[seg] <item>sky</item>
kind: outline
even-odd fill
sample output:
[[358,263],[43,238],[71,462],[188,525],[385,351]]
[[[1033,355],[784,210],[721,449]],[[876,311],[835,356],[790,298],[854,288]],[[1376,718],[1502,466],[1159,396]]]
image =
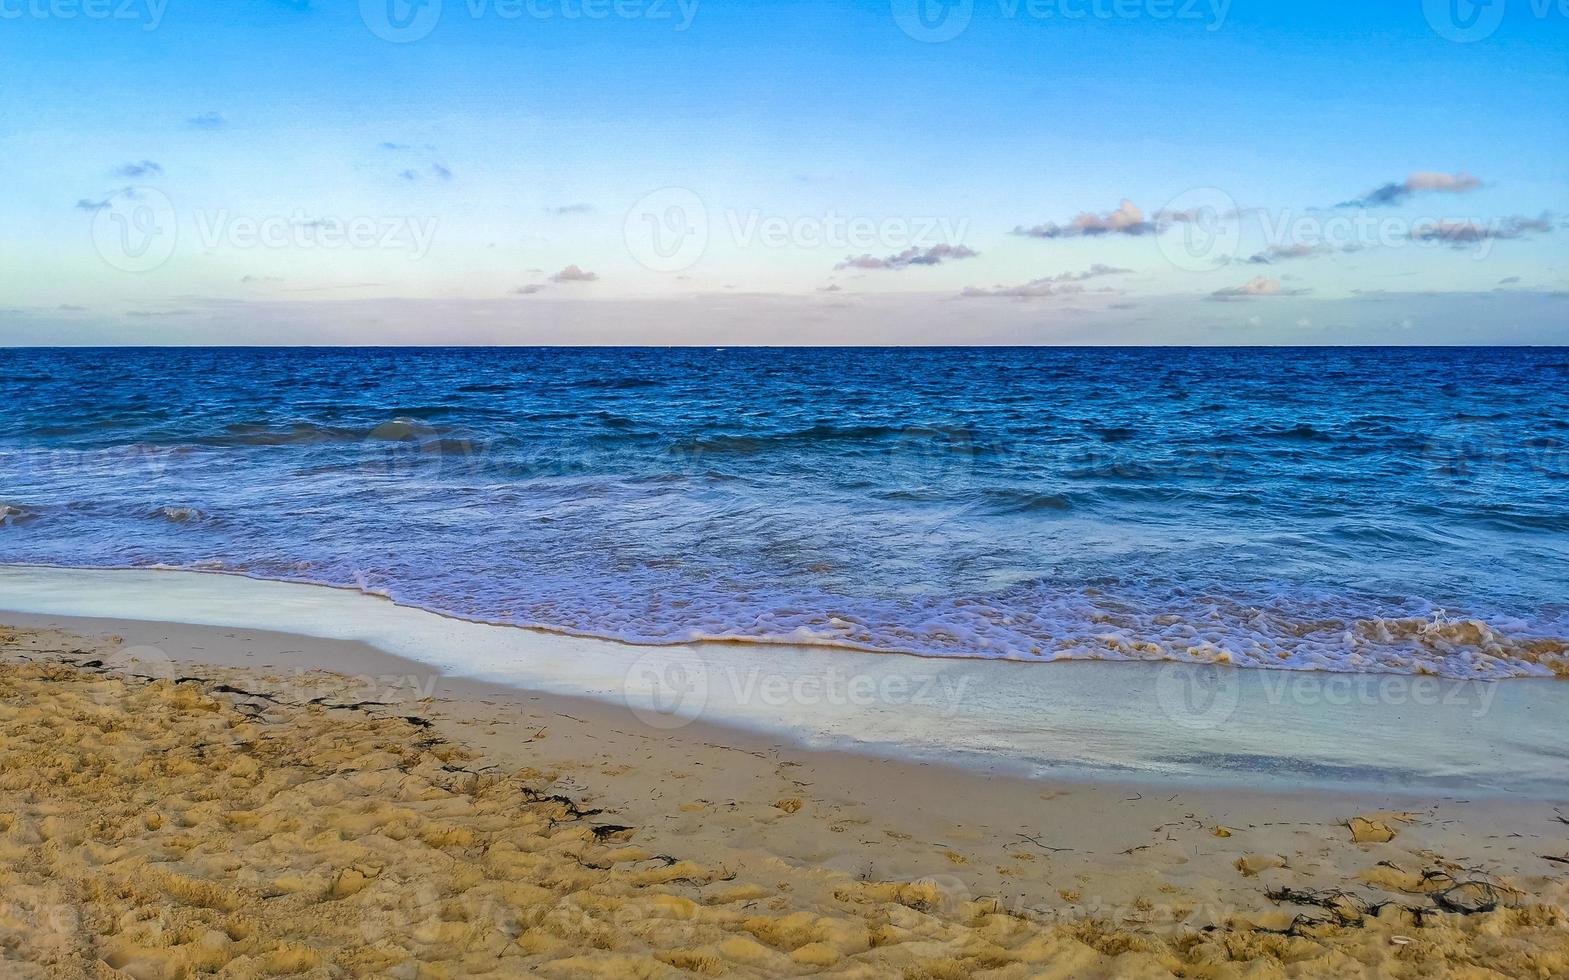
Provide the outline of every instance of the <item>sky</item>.
[[0,344],[1565,344],[1569,329],[1569,0],[1392,0],[1376,3],[1256,0],[489,0],[0,0]]

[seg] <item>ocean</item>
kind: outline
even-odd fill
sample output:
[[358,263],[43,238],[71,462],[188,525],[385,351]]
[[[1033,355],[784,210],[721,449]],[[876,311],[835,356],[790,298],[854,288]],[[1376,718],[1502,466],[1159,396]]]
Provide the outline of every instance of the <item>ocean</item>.
[[975,658],[1157,660],[1479,678],[1569,674],[1569,349],[1176,349],[956,348],[876,349],[207,349],[0,350],[0,563],[102,568],[167,567],[348,587],[457,617],[656,645],[715,639]]

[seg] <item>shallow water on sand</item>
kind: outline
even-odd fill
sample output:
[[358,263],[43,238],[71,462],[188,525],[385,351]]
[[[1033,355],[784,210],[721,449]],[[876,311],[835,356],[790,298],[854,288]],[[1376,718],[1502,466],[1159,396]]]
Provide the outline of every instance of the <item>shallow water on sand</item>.
[[[1569,686],[1554,680],[1481,681],[1425,676],[1247,670],[1204,664],[1072,663],[1052,665],[860,653],[817,646],[702,644],[643,647],[456,620],[340,589],[187,572],[0,567],[0,610],[50,615],[109,617],[100,627],[121,634],[124,618],[259,629],[360,642],[449,673],[534,691],[594,699],[631,710],[625,723],[675,735],[697,721],[748,729],[814,748],[839,749],[1051,780],[1345,790],[1563,799],[1569,780]],[[138,641],[127,651],[144,677],[184,676],[171,658],[205,656],[201,649],[163,649]],[[364,678],[369,692],[388,679]]]
[[990,350],[117,350],[0,352],[7,425],[0,435],[0,561],[85,566],[174,566],[347,586],[459,616],[651,643],[727,638],[965,657],[1155,659],[1489,677],[1563,672],[1569,628],[1569,350],[1512,348],[1428,350]]

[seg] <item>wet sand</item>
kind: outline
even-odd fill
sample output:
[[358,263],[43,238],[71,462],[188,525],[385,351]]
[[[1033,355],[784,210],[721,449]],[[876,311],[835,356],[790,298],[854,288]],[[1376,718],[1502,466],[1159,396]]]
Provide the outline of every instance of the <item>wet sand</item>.
[[1393,787],[1426,796],[1558,796],[1569,779],[1569,685],[1553,679],[1514,679],[1501,683],[1421,675],[1247,669],[1165,660],[1036,663],[859,652],[821,646],[714,642],[652,647],[458,619],[348,589],[174,570],[102,570],[0,566],[0,611],[196,623],[350,640],[460,676],[525,690],[594,700],[668,731],[698,720],[749,732],[773,742],[1060,781],[1132,781],[1290,791],[1306,788],[1377,793]]
[[223,627],[3,614],[0,714],[0,973],[9,976],[559,976],[794,975],[820,972],[864,976],[1554,976],[1569,973],[1569,810],[1548,799],[1354,791],[1261,792],[1199,785],[1032,780],[990,771],[802,748],[794,742],[697,720],[673,729],[627,707],[451,677],[360,643]]

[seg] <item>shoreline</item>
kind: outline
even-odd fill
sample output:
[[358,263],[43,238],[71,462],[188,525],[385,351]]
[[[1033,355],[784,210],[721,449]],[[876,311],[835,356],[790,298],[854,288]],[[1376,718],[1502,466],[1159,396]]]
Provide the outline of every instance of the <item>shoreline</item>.
[[[977,975],[1036,976],[1050,963],[1067,976],[1159,975],[1231,958],[1300,975],[1340,976],[1355,966],[1432,973],[1483,961],[1553,971],[1569,963],[1561,931],[1566,902],[1564,808],[1529,800],[1250,788],[1057,782],[812,748],[699,720],[672,731],[647,725],[629,708],[447,675],[360,643],[229,627],[0,613],[0,664],[10,672],[69,662],[92,677],[124,677],[133,693],[96,694],[87,718],[117,709],[123,700],[214,698],[243,730],[256,718],[270,744],[338,747],[374,723],[400,742],[444,745],[442,767],[482,788],[495,772],[527,784],[529,797],[587,814],[612,853],[565,864],[632,868],[641,881],[665,881],[659,867],[681,868],[678,896],[649,897],[650,903],[697,902],[673,938],[654,941],[654,949],[687,949],[705,971],[755,975],[846,967],[936,977],[970,972],[918,972],[921,963],[957,960]],[[420,808],[405,781],[374,781],[346,758],[300,786],[347,778],[359,788],[317,792],[345,813],[323,826],[338,845],[308,844],[308,862],[277,879],[301,915],[288,956],[318,956],[352,901],[335,893],[390,879],[394,867],[420,868],[383,902],[416,919],[414,958],[455,962],[474,951],[479,886],[469,883],[447,912],[408,897],[444,875],[449,860],[433,854],[407,866],[412,839],[393,846],[358,815]],[[240,881],[318,837],[254,838],[251,827],[240,802],[173,804],[174,830],[186,839],[237,832],[267,859],[246,858]],[[601,972],[625,975],[627,950],[645,939],[643,913],[626,912],[585,952],[580,935],[507,939],[506,955],[602,957]],[[1509,907],[1474,914],[1431,911],[1437,882],[1510,895]],[[197,857],[206,846],[179,862],[175,892],[236,887]],[[102,940],[98,954],[117,964],[153,964],[169,953],[154,941],[127,947]],[[846,937],[861,914],[898,926],[887,947]],[[395,933],[362,907],[348,929],[350,943]],[[429,944],[433,918],[465,924],[459,933]],[[455,828],[449,785],[435,803],[442,827]],[[23,820],[0,827],[1,873],[18,853],[5,836]],[[593,976],[585,964],[544,968],[543,976]],[[19,710],[49,708],[50,688],[38,688]],[[50,804],[55,829],[85,813]],[[739,923],[748,938],[740,943],[709,932]],[[54,791],[47,782],[20,796],[23,806]],[[189,734],[174,738],[166,752],[190,752]],[[739,895],[750,909],[731,919],[725,911]],[[590,919],[609,907],[577,897]],[[1356,895],[1351,912],[1323,895]],[[242,900],[203,899],[222,911]],[[71,873],[99,874],[91,861]]]
[[[1426,662],[1408,661],[1404,670],[1384,669],[1385,664],[1342,669],[1320,664],[1294,662],[1284,658],[1265,662],[1237,661],[1229,651],[1188,662],[1171,654],[1164,656],[1111,656],[1064,654],[1043,658],[1009,653],[985,655],[961,649],[946,652],[879,646],[821,637],[793,637],[786,635],[709,635],[667,639],[634,639],[610,633],[546,624],[487,619],[402,600],[384,591],[305,578],[272,577],[239,570],[161,565],[61,565],[44,562],[0,561],[0,572],[38,570],[47,573],[135,573],[139,574],[219,576],[259,583],[330,590],[387,603],[399,609],[430,615],[456,623],[598,642],[639,649],[702,646],[720,646],[810,648],[860,655],[878,655],[942,661],[954,660],[1029,664],[1080,663],[1188,663],[1254,670],[1370,676],[1435,676],[1447,679],[1481,681],[1569,679],[1569,658],[1564,641],[1544,640],[1552,650],[1530,652],[1525,661],[1511,664],[1518,671],[1528,662],[1532,671],[1494,674],[1448,674],[1432,670]],[[1449,622],[1451,626],[1490,628],[1488,623],[1463,617]],[[1420,616],[1409,615],[1388,622],[1432,624]],[[1139,647],[1137,640],[1119,643],[1124,650]]]
[[292,632],[325,640],[356,640],[388,655],[518,691],[574,698],[632,713],[656,729],[673,732],[702,721],[737,736],[786,741],[812,751],[832,750],[1058,782],[1227,786],[1436,795],[1561,798],[1569,738],[1553,720],[1569,715],[1569,686],[1553,680],[1468,681],[1417,675],[1345,674],[1136,661],[1062,661],[1039,663],[853,652],[830,648],[717,643],[650,647],[450,618],[351,590],[202,572],[84,570],[0,565],[0,610],[61,617],[128,619]]

